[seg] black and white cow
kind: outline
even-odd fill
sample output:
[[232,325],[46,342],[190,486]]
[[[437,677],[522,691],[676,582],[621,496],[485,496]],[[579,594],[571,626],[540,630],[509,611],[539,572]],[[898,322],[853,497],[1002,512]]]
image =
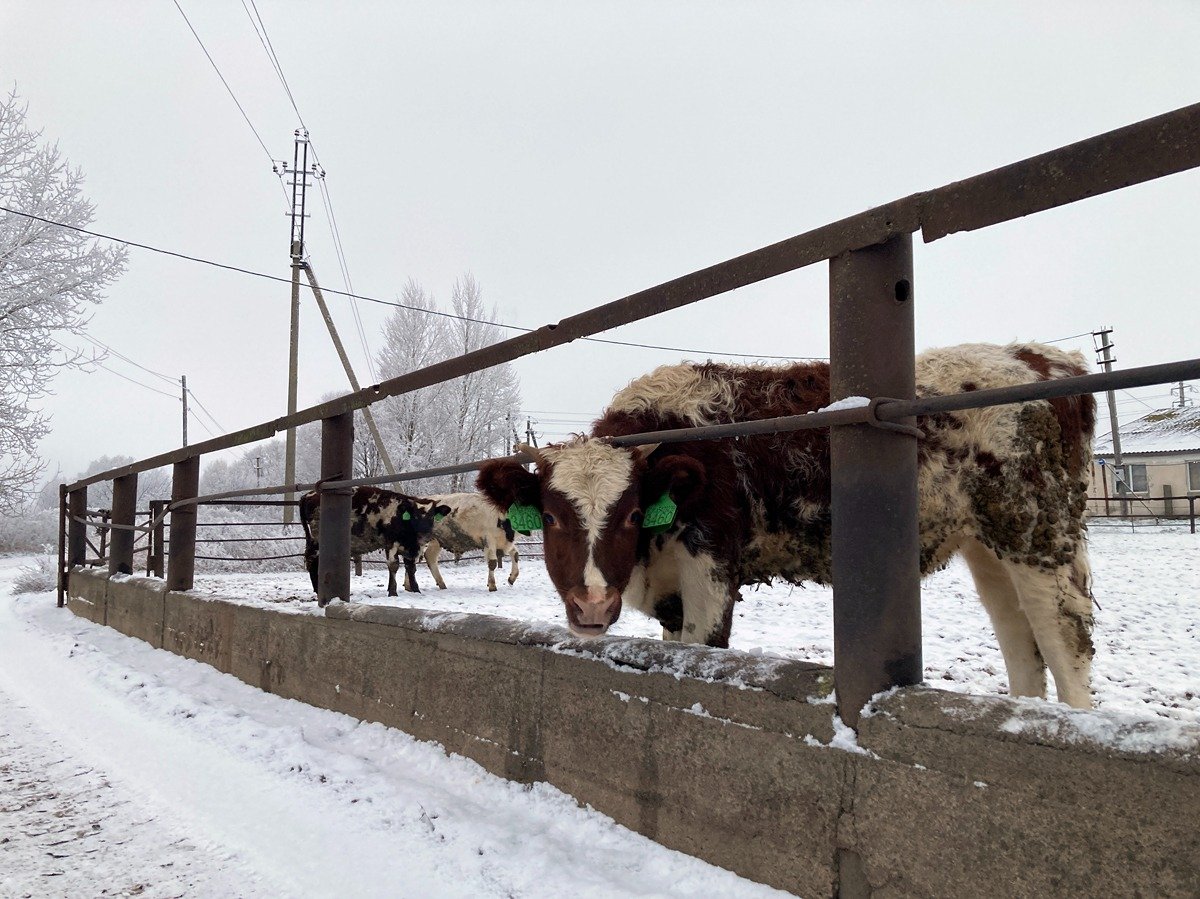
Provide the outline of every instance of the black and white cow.
[[[402,558],[405,568],[405,591],[420,592],[415,577],[416,560],[423,546],[431,539],[436,516],[448,514],[451,509],[430,499],[417,498],[375,487],[361,486],[353,490],[351,513],[351,556],[359,556],[377,550],[384,551],[389,571],[388,596],[397,596],[396,573]],[[318,590],[318,570],[320,527],[320,504],[318,491],[311,491],[300,499],[300,515],[305,533],[306,544],[304,556],[314,591]]]
[[495,571],[503,562],[505,555],[510,556],[512,563],[508,581],[511,586],[517,580],[519,554],[514,541],[515,533],[505,513],[496,508],[486,497],[478,493],[470,492],[431,496],[432,500],[451,510],[434,525],[433,535],[424,552],[424,557],[439,589],[447,588],[437,564],[440,551],[445,550],[455,555],[455,561],[465,553],[482,549],[488,568],[488,591],[496,591]]
[[[537,473],[510,462],[491,462],[479,474],[478,486],[496,505],[531,504],[542,512],[547,569],[562,599],[571,630],[586,637],[603,634],[627,604],[659,619],[666,638],[726,647],[741,586],[777,579],[831,583],[830,436],[824,428],[776,435],[627,449],[614,447],[606,438],[640,432],[802,414],[830,404],[828,365],[736,366],[710,363],[663,366],[619,391],[589,436],[534,451]],[[939,569],[957,552],[964,556],[994,627],[1007,667],[1013,696],[1045,696],[1048,664],[1061,702],[1090,707],[1092,604],[1084,515],[1095,412],[1093,397],[1083,396],[931,415],[919,419],[919,507],[922,574]],[[979,344],[928,351],[917,358],[917,395],[947,394],[1084,374],[1083,356],[1036,343],[1001,346]],[[665,493],[678,507],[666,532],[654,534],[641,526],[644,511]]]

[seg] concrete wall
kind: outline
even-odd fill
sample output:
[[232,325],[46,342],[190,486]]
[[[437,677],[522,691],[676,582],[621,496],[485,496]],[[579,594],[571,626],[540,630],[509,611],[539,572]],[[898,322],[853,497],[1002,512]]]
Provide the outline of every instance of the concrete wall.
[[264,690],[394,727],[473,759],[493,773],[523,782],[547,781],[658,842],[802,896],[1200,896],[1200,727],[1184,734],[1185,748],[1151,753],[1117,747],[1136,745],[1114,723],[1103,745],[1086,736],[1105,716],[916,688],[883,699],[861,727],[858,753],[835,748],[828,668],[637,638],[571,641],[562,630],[532,628],[504,619],[355,605],[333,605],[324,616],[282,613],[189,594],[165,593],[161,581],[75,570],[70,577],[71,610],[169,650],[207,663]]

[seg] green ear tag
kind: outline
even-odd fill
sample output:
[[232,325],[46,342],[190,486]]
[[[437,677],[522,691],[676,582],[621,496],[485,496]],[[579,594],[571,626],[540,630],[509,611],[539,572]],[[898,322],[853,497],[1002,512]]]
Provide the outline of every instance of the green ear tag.
[[402,520],[406,521],[411,520],[411,512],[405,511],[402,515]]
[[677,505],[670,497],[668,493],[664,493],[660,498],[645,509],[643,518],[642,527],[649,530],[653,533],[663,533],[674,523],[677,511]]
[[540,511],[532,505],[513,503],[508,509],[508,517],[513,529],[528,537],[531,531],[543,529],[543,523]]
[[435,516],[435,521],[440,521],[444,519],[446,514],[442,513],[436,513]]

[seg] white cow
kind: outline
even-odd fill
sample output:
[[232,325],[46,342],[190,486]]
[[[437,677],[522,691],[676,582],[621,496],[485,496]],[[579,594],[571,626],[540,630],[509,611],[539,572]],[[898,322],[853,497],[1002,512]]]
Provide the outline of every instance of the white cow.
[[506,515],[481,494],[469,492],[440,495],[432,498],[441,506],[447,506],[452,510],[435,524],[433,535],[424,552],[424,557],[438,587],[445,590],[446,585],[439,571],[437,560],[442,549],[454,554],[456,562],[464,553],[475,550],[482,550],[488,566],[488,591],[496,591],[495,571],[506,555],[511,555],[512,565],[508,580],[510,586],[517,579],[519,554],[514,541],[515,533]]

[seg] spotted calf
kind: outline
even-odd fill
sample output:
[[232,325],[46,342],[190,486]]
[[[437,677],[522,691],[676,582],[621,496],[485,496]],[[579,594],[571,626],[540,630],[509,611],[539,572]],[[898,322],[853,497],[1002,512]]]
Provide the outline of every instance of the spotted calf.
[[482,549],[488,568],[488,591],[496,591],[495,571],[503,562],[506,555],[511,557],[511,569],[507,581],[512,586],[519,574],[519,554],[515,544],[515,533],[505,513],[499,510],[483,495],[471,492],[431,496],[436,502],[449,508],[450,512],[436,522],[432,538],[426,547],[424,557],[439,589],[447,588],[437,564],[440,551],[445,550],[453,554],[456,562],[463,553]]
[[[449,514],[450,508],[431,499],[417,498],[375,487],[362,486],[354,489],[352,497],[351,520],[351,555],[355,557],[377,550],[384,551],[388,567],[388,596],[397,596],[396,573],[402,558],[405,566],[405,591],[420,592],[415,577],[416,559],[422,548],[431,539],[436,516]],[[319,494],[314,490],[300,499],[300,514],[306,537],[305,562],[312,581],[313,590],[317,591],[320,527],[320,509]]]
[[[587,436],[535,451],[536,474],[512,463],[492,462],[479,473],[478,487],[502,509],[514,503],[534,505],[542,512],[547,567],[576,635],[603,635],[627,604],[660,620],[665,638],[726,647],[741,586],[778,580],[831,583],[830,439],[826,429],[623,450],[605,439],[632,433],[808,413],[829,404],[829,369],[819,362],[778,367],[707,364],[665,365],[621,390]],[[1092,604],[1084,515],[1096,403],[1084,396],[932,415],[919,419],[919,506],[922,574],[941,568],[958,552],[964,556],[994,626],[1015,696],[1045,696],[1048,665],[1061,702],[1090,707]],[[917,358],[917,395],[929,397],[1086,373],[1083,356],[1036,344],[992,345],[978,344],[928,351]],[[666,494],[678,506],[674,520],[662,534],[641,527],[644,511]]]

